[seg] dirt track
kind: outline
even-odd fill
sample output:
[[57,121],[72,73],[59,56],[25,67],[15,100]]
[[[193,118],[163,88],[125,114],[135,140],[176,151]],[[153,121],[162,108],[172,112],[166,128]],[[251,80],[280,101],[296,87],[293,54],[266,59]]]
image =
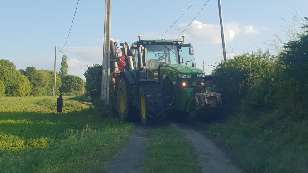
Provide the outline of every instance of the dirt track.
[[115,158],[115,159],[108,164],[106,172],[109,173],[142,173],[143,166],[143,162],[145,155],[145,143],[147,131],[147,129],[140,127],[136,127],[136,128],[130,139],[128,143],[120,152]]
[[[179,125],[172,125],[183,134],[192,145],[195,151],[198,156],[199,163],[202,169],[202,173],[241,173],[242,171],[234,165],[232,163],[227,157],[213,142],[203,135],[195,130],[190,128]],[[111,173],[143,173],[143,162],[145,158],[145,147],[147,138],[147,134],[150,129],[146,129],[142,127],[136,127],[135,131],[131,137],[128,143],[120,152],[113,161],[108,164],[106,172]]]
[[185,134],[186,138],[190,141],[198,156],[199,162],[202,169],[202,173],[241,173],[240,169],[233,165],[230,159],[228,159],[224,153],[210,140],[206,137],[200,133],[192,129],[176,125],[173,125],[180,131]]

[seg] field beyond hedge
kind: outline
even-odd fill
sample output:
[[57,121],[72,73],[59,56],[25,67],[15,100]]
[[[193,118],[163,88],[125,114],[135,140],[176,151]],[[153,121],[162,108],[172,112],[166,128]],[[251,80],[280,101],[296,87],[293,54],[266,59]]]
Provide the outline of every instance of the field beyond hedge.
[[76,98],[68,97],[64,97],[64,114],[59,114],[55,113],[56,107],[56,98],[52,97],[28,97],[24,98],[12,97],[0,97],[0,168],[1,172],[77,172],[104,172],[104,163],[110,160],[118,150],[127,140],[133,128],[131,124],[118,122],[118,121],[109,119],[103,116],[87,102]]

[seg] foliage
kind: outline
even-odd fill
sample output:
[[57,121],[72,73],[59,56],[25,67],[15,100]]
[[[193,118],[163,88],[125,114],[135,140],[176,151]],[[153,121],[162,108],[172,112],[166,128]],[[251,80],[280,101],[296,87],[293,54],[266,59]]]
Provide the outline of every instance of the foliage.
[[5,88],[4,81],[3,83],[0,79],[0,97],[5,95]]
[[308,106],[308,99],[306,99],[308,96],[308,77],[307,79],[308,73],[308,28],[306,25],[304,28],[305,31],[299,35],[297,40],[291,41],[284,45],[284,50],[279,57],[280,63],[284,66],[280,75],[280,80],[284,87],[280,88],[279,93],[286,92],[288,96],[283,98],[287,102],[286,104],[292,105],[295,109],[299,108],[302,109]]
[[[259,118],[253,120],[247,116],[249,113],[235,114],[227,121],[223,123],[210,124],[206,130],[206,131],[210,137],[220,144],[224,144],[224,147],[229,153],[237,164],[245,171],[242,172],[257,173],[265,172],[274,173],[288,173],[292,172],[297,173],[304,173],[308,172],[307,161],[308,152],[307,151],[308,144],[307,135],[308,131],[307,127],[308,123],[307,121],[300,122],[296,122],[288,120],[292,114],[287,118],[283,118],[285,113],[282,111],[275,111],[277,112],[265,113],[259,113]],[[256,113],[255,112],[251,112],[250,114]]]
[[62,77],[62,83],[61,90],[64,95],[83,95],[84,93],[84,82],[80,77],[69,75]]
[[10,62],[9,60],[2,59],[1,58],[0,63],[1,68],[5,68],[14,70],[15,68],[16,70],[16,65],[15,67],[14,63]]
[[26,78],[18,71],[13,63],[7,60],[0,60],[0,80],[3,81],[3,82],[5,86],[5,94],[8,96],[26,96],[30,94],[31,90],[31,85],[28,79]]
[[[54,80],[54,75],[52,71],[42,70],[38,70],[34,67],[27,67],[26,70],[22,70],[22,73],[28,78],[31,83],[32,87],[31,95],[36,96],[50,96],[53,94],[52,92]],[[56,93],[58,94],[60,93],[61,79],[58,74],[57,76],[57,84]]]
[[219,65],[214,72],[214,74],[216,77],[216,83],[218,90],[223,93],[224,101],[231,107],[238,106],[241,102],[241,100],[245,97],[248,102],[244,102],[256,106],[264,106],[268,105],[271,101],[269,97],[272,96],[273,84],[277,67],[275,58],[267,53],[257,52],[259,53],[246,54],[238,56],[233,59]]
[[91,67],[88,67],[88,69],[85,73],[84,75],[86,79],[86,91],[87,95],[89,95],[94,99],[98,98],[100,96],[101,90],[102,72],[102,66],[100,65],[95,65]]
[[[28,95],[37,96],[50,96],[53,94],[54,76],[54,72],[47,70],[39,70],[34,67],[28,67],[24,70],[17,70],[15,64],[7,60],[1,59],[0,62],[0,81],[2,81],[0,84],[0,96],[30,96]],[[64,54],[63,59],[61,65],[61,69],[60,76],[58,73],[56,80],[57,85],[56,90],[56,94],[59,95],[60,93],[60,89],[63,89],[64,94],[69,95],[80,95],[84,94],[84,81],[80,77],[69,75],[67,75],[68,67],[67,62],[67,58]],[[62,87],[62,78],[65,82]],[[2,93],[3,88],[5,94]]]
[[126,142],[132,131],[132,125],[105,118],[87,103],[78,101],[70,97],[64,97],[64,114],[59,115],[55,114],[56,97],[27,97],[23,98],[15,97],[1,97],[0,102],[0,169],[6,172],[14,172],[18,173],[29,172],[42,172],[46,173],[51,172],[80,172],[84,173],[91,172],[104,172],[106,162],[113,158],[121,146]]
[[15,96],[29,96],[31,92],[31,84],[29,80],[27,79],[28,78],[22,75],[19,76],[18,84],[16,86],[16,93],[12,95]]
[[307,164],[308,160],[307,155],[308,141],[306,137],[308,133],[307,124],[308,126],[308,77],[308,28],[304,27],[304,32],[298,35],[298,38],[285,44],[283,51],[274,59],[269,56],[263,56],[256,58],[254,54],[247,54],[228,61],[219,65],[214,74],[216,75],[218,88],[223,92],[225,100],[230,100],[233,102],[226,102],[230,107],[234,107],[233,111],[227,113],[232,115],[223,123],[219,123],[210,125],[208,130],[210,135],[224,144],[234,158],[246,172],[262,172],[283,173],[294,172],[301,173],[308,172]]
[[67,75],[68,75],[68,64],[67,60],[68,62],[68,58],[65,54],[64,56],[63,54],[61,63],[60,74],[61,78],[62,78]]

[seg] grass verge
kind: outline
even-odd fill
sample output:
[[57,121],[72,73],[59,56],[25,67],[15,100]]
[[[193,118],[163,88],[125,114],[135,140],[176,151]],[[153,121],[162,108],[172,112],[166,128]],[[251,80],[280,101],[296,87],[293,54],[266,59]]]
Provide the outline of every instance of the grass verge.
[[224,147],[238,164],[241,167],[247,172],[252,173],[304,173],[308,172],[308,141],[307,137],[308,133],[307,127],[308,125],[307,121],[295,121],[286,112],[277,111],[275,112],[267,113],[249,114],[249,117],[245,114],[237,114],[233,116],[225,122],[221,123],[208,124],[207,133],[219,144]]
[[152,129],[150,132],[150,136],[146,150],[146,157],[144,167],[145,173],[157,173],[155,172],[164,173],[194,173],[201,172],[201,168],[200,168],[198,163],[196,154],[195,154],[191,145],[185,138],[184,135],[179,132],[176,128],[169,126],[163,126],[163,127]]
[[104,172],[104,163],[110,160],[118,150],[128,139],[133,128],[132,124],[126,123],[122,123],[115,120],[104,117],[87,102],[82,102],[73,98],[66,97],[64,103],[64,114],[55,114],[55,98],[51,97],[35,97],[19,98],[11,97],[9,98],[0,98],[0,168],[1,172],[20,172],[24,173],[31,172],[40,172],[44,173],[61,172],[84,173],[91,172]]

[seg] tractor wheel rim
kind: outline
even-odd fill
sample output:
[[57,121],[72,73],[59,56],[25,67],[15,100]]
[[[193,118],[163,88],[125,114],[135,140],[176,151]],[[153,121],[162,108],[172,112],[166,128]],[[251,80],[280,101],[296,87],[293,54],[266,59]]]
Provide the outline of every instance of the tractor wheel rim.
[[144,121],[146,120],[146,104],[145,97],[143,96],[141,96],[140,100],[141,104],[140,102],[141,110],[140,109],[141,112],[141,120]]
[[120,106],[119,104],[119,110],[121,114],[124,114],[126,111],[127,108],[126,105],[127,107],[126,103],[126,99],[127,99],[125,94],[121,93],[121,94],[119,98],[119,102]]

